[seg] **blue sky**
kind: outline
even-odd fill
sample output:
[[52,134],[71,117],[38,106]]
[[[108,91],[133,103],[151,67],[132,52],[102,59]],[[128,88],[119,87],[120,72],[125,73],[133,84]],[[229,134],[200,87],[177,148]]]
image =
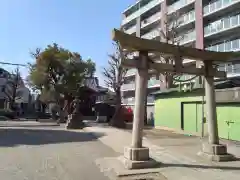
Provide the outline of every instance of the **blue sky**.
[[[0,0],[0,61],[25,64],[25,63],[34,61],[32,60],[29,54],[30,50],[33,50],[38,47],[43,48],[48,44],[55,42],[64,47],[80,53],[84,59],[90,57],[97,63],[97,71],[96,75],[100,77],[100,81],[103,83],[101,75],[101,68],[107,64],[107,53],[111,52],[112,43],[111,38],[111,30],[115,27],[119,27],[122,16],[120,13],[136,0]],[[23,76],[27,75],[27,68],[21,68],[21,72]],[[4,65],[3,67],[10,71],[14,68],[12,67]]]

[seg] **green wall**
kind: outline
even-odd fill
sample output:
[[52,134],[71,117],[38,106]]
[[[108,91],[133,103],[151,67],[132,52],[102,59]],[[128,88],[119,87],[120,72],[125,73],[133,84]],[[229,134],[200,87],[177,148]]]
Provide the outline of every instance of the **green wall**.
[[192,101],[199,101],[200,99],[200,97],[172,97],[168,98],[164,98],[158,99],[155,101],[155,118],[154,116],[155,122],[155,126],[162,126],[177,129],[181,129],[181,102]]
[[[225,105],[218,105],[217,110],[218,122],[219,132],[219,136],[222,138],[227,139],[240,141],[240,104],[229,104]],[[229,124],[226,122],[230,122]]]
[[[196,101],[200,102],[203,98],[200,96],[180,96],[182,97],[176,96],[168,96],[166,95],[158,97],[155,101],[155,126],[166,127],[173,129],[180,130],[181,128],[181,102],[185,102],[183,105],[184,129],[188,134],[196,134],[196,133],[200,135],[202,131],[202,103],[196,103]],[[219,137],[221,138],[240,141],[240,104],[234,103],[227,103],[221,104],[217,104],[217,115],[218,121]],[[207,133],[207,124],[205,124],[204,128],[205,136]],[[205,113],[207,108],[204,108]],[[227,121],[230,121],[229,126]],[[186,103],[186,102],[192,102],[193,103]]]

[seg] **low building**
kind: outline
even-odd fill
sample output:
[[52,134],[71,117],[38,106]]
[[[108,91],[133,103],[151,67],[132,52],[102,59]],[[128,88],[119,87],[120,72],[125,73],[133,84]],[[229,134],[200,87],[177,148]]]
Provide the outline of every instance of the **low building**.
[[10,83],[8,83],[11,78],[12,75],[9,72],[2,68],[0,68],[0,109],[7,107],[7,102],[9,102],[9,97],[11,96],[12,92],[12,87]]
[[[178,89],[173,89],[160,92],[154,94],[155,98],[155,107],[154,124],[156,128],[160,128],[177,131],[182,131],[188,135],[202,135],[206,136],[208,134],[206,118],[206,110],[204,97],[204,93],[203,89],[198,88],[183,92]],[[240,88],[239,79],[234,79],[221,82],[216,83],[216,92],[217,112],[217,116],[219,133],[219,137],[226,139],[240,141],[240,135],[239,131],[240,127],[240,115],[239,111],[240,103]]]
[[[14,86],[14,81],[16,77],[16,75],[10,73],[4,69],[2,68],[0,68],[0,109],[3,108],[7,108],[8,106],[8,102],[12,100],[10,99],[13,97],[15,85]],[[25,85],[22,79],[20,78],[19,78],[16,91],[15,104],[16,102],[17,106],[21,106],[21,104],[26,108],[28,106],[31,94],[30,91]]]

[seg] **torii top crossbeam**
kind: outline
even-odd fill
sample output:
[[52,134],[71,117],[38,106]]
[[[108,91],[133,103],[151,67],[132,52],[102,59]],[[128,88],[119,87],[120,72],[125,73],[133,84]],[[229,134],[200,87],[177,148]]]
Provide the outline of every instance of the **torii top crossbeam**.
[[223,61],[223,62],[236,60],[240,58],[240,53],[238,52],[216,52],[212,51],[204,50],[188,47],[179,46],[152,40],[143,39],[132,35],[127,34],[119,30],[115,29],[114,29],[112,33],[112,39],[115,41],[119,42],[122,48],[127,49],[131,51],[137,51],[154,52],[158,52],[166,54],[168,54],[176,56],[181,56],[182,58],[186,58],[203,61]]

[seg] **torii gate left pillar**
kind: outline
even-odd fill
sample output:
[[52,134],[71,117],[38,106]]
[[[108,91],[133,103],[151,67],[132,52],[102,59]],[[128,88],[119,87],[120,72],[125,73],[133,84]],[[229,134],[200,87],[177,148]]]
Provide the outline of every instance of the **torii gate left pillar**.
[[124,155],[122,159],[126,168],[129,169],[141,169],[153,167],[157,164],[157,162],[150,158],[149,155],[149,148],[145,147],[143,147],[142,140],[142,134],[144,125],[145,109],[148,79],[148,52],[139,52],[139,61],[137,69],[136,77],[135,98],[134,116],[133,123],[132,138],[132,142],[131,147],[125,147],[124,150]]

